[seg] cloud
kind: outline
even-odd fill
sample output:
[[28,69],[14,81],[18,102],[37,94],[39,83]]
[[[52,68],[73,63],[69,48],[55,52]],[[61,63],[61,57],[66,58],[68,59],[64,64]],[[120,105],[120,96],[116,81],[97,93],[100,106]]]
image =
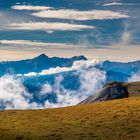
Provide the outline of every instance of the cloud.
[[127,4],[129,3],[124,3],[114,2],[112,3],[106,3],[102,5],[105,6],[114,6],[127,5],[136,5],[132,3]]
[[50,93],[52,93],[53,89],[51,85],[48,83],[47,83],[43,85],[40,93],[42,95],[40,96]]
[[27,91],[19,77],[8,76],[4,76],[0,78],[0,109],[37,109],[52,108],[68,106],[75,105],[94,93],[101,88],[106,79],[106,73],[94,67],[94,65],[98,62],[92,61],[81,61],[73,63],[75,64],[69,69],[77,68],[77,70],[75,73],[79,78],[80,86],[77,90],[73,90],[67,89],[63,86],[63,82],[64,78],[60,72],[59,76],[55,77],[55,81],[52,85],[48,83],[43,84],[41,89],[37,97],[38,98],[45,99],[42,97],[44,97],[49,94],[51,97],[51,93],[52,94],[56,96],[56,103],[52,102],[51,101],[47,99],[40,102],[35,101],[32,94]]
[[[102,86],[105,81],[106,77],[106,75],[104,71],[101,71],[97,69],[94,67],[93,67],[89,69],[83,69],[83,68],[77,71],[78,76],[79,74],[80,86],[78,90],[75,90],[65,89],[63,85],[62,84],[64,77],[61,75],[60,74],[57,78],[56,76],[55,84],[52,87],[53,93],[55,93],[57,101],[57,103],[51,103],[47,101],[45,103],[45,107],[47,108],[62,107],[74,105],[78,104],[80,102],[91,95],[92,95],[98,91]],[[43,89],[45,88],[43,85]],[[47,88],[48,90],[48,85]]]
[[[4,110],[19,109],[42,109],[46,107],[41,104],[42,103],[38,103],[34,101],[33,102],[33,98],[32,94],[27,91],[21,80],[14,77],[15,76],[6,75],[0,78],[0,80],[0,110]],[[42,91],[42,95],[40,94],[41,95],[39,96],[43,96],[43,92]],[[44,85],[45,89],[46,88],[48,87]]]
[[75,24],[69,23],[53,22],[31,22],[27,23],[11,23],[10,26],[9,24],[7,28],[17,30],[42,30],[50,32],[55,31],[77,31],[87,29],[93,29],[96,27],[92,26],[85,25]]
[[[75,91],[77,90],[69,90],[64,88],[62,84],[63,78],[63,76],[59,75],[60,76],[56,77],[54,85],[52,85],[53,93],[56,95],[57,103],[51,103],[47,100],[46,102],[45,100],[44,107],[47,108],[52,108],[63,107],[67,106],[76,105],[78,103],[79,103],[80,100],[82,100],[82,96],[80,99],[79,94],[82,94]],[[43,87],[44,89],[44,86]]]
[[49,75],[58,73],[62,72],[66,72],[71,71],[74,69],[72,68],[64,67],[60,68],[62,67],[57,67],[55,68],[51,68],[47,70],[41,70],[43,71],[37,74],[40,75]]
[[98,10],[84,11],[72,10],[66,9],[62,9],[60,10],[51,10],[41,11],[31,14],[34,16],[42,18],[55,18],[62,19],[79,20],[98,20],[115,19],[126,18],[130,17],[128,15],[121,12],[110,11],[104,10]]
[[[47,100],[44,104],[44,108],[64,107],[65,106],[75,105],[77,104],[89,96],[94,93],[102,87],[103,83],[105,80],[106,79],[105,72],[99,70],[94,67],[100,61],[94,60],[89,60],[85,61],[81,60],[82,61],[75,61],[72,66],[72,67],[62,67],[51,68],[47,70],[44,70],[40,73],[36,73],[36,75],[48,75],[53,74],[60,73],[60,74],[58,77],[57,76],[53,85],[51,85],[48,83],[44,84],[40,93],[40,96],[45,96],[46,94],[50,94],[50,92],[54,93],[56,95],[57,103],[52,103]],[[64,78],[61,74],[63,72],[68,72],[70,71],[76,71],[76,73],[79,77],[80,87],[78,90],[75,90],[65,89],[63,85],[62,84],[62,80],[63,82]],[[28,75],[32,76],[32,73],[29,73]],[[25,76],[27,75],[23,75],[21,76]]]
[[60,47],[60,48],[65,46],[66,47],[72,47],[72,45],[71,44],[57,43],[49,43],[36,41],[24,40],[0,40],[0,44],[4,45],[17,46],[44,46],[44,47],[48,46],[52,47],[50,46],[55,47]]
[[128,82],[133,82],[140,81],[140,71],[138,72],[133,74],[128,80]]
[[[69,67],[61,67],[51,68],[47,70],[44,70],[40,73],[36,73],[36,75],[47,75],[59,73],[61,74],[57,76],[53,85],[51,85],[48,83],[44,84],[40,93],[40,96],[44,96],[51,93],[51,92],[55,94],[57,100],[56,104],[48,101],[49,100],[45,101],[43,108],[52,108],[68,106],[75,105],[77,104],[89,96],[93,94],[99,90],[102,86],[105,81],[106,77],[106,75],[104,71],[99,70],[94,67],[100,61],[94,60],[81,61],[75,61],[72,66],[73,67],[67,68]],[[80,84],[80,86],[78,90],[75,90],[65,89],[62,83],[64,79],[65,78],[61,75],[62,71],[63,72],[68,72],[70,71],[76,71],[75,74],[79,76]],[[29,73],[28,75],[32,76],[33,75]],[[25,75],[20,75],[23,76],[27,76]]]
[[102,5],[105,6],[109,6],[120,5],[124,5],[124,3],[120,3],[114,2],[112,3],[106,3]]
[[[34,72],[30,72],[32,73],[24,74],[24,76],[28,77],[32,76],[36,76],[37,74]],[[23,76],[19,74],[18,76]]]
[[37,73],[33,72],[21,75],[19,74],[16,76],[26,76],[28,77],[40,75],[42,76],[43,75],[48,75],[60,73],[64,72],[75,71],[73,70],[87,69],[94,66],[98,63],[100,62],[94,59],[93,60],[89,60],[83,61],[85,60],[75,61],[72,66],[73,67],[62,67],[50,68],[46,70],[43,70],[39,73]]
[[85,94],[86,98],[87,97],[95,93],[96,92],[102,87],[103,83],[104,81],[105,83],[106,76],[104,71],[100,71],[100,70],[93,67],[91,68],[87,70],[87,69],[80,71],[80,81],[81,85],[80,89],[83,94]]
[[15,80],[12,76],[4,76],[0,78],[0,110],[1,108],[10,109],[14,108],[19,109],[27,109],[30,107],[28,106],[29,102],[30,96],[28,92],[27,92],[25,88],[19,80]]
[[17,5],[10,7],[15,10],[27,10],[31,11],[29,10],[34,11],[38,11],[45,10],[52,9],[52,7],[43,6],[39,6],[25,5]]

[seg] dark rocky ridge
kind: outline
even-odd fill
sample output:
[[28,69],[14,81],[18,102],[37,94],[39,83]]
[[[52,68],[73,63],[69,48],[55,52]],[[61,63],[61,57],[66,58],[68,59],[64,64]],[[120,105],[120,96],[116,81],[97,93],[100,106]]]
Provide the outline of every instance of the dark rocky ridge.
[[110,100],[117,99],[125,98],[129,97],[129,93],[128,91],[127,84],[122,82],[120,82],[112,81],[108,83],[104,85],[104,86],[100,91],[89,97],[80,103],[81,104],[93,103],[97,102]]

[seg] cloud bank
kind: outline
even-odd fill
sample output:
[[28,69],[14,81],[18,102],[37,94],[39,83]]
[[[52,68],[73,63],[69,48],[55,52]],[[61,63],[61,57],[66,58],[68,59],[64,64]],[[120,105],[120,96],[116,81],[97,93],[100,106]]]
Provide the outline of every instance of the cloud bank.
[[80,86],[77,90],[73,90],[67,89],[65,88],[62,83],[64,79],[63,75],[59,74],[59,75],[55,77],[55,81],[52,85],[47,82],[43,84],[41,89],[39,93],[38,94],[38,98],[43,98],[49,94],[50,95],[53,93],[56,97],[56,103],[53,103],[48,100],[42,101],[42,103],[39,103],[33,100],[33,95],[27,91],[19,77],[8,76],[4,76],[0,78],[0,91],[1,89],[0,96],[0,109],[33,109],[61,107],[75,105],[77,104],[101,88],[103,84],[106,79],[106,73],[103,71],[96,69],[94,66],[95,63],[86,61],[87,62],[81,62],[76,61],[73,67],[77,68],[79,69],[75,72],[79,77]]
[[28,23],[11,23],[10,26],[9,24],[7,28],[17,30],[37,30],[52,31],[76,31],[88,29],[93,29],[96,27],[92,26],[85,25],[75,24],[69,23],[53,22],[30,22]]
[[[47,100],[45,103],[45,107],[49,108],[56,107],[62,107],[74,105],[78,104],[80,102],[91,95],[92,95],[96,92],[102,87],[103,83],[105,80],[106,79],[105,72],[99,70],[94,68],[93,68],[89,70],[85,69],[84,70],[82,69],[79,71],[78,72],[80,80],[80,86],[78,90],[73,90],[65,89],[62,84],[63,78],[61,75],[57,77],[56,78],[55,83],[52,87],[54,93],[56,94],[57,98],[57,104],[51,103],[50,104]],[[50,91],[50,84],[49,86],[48,84],[43,86],[43,90],[45,90],[45,88],[48,92],[48,88]],[[45,93],[48,94],[48,93],[49,92]]]
[[27,92],[25,88],[19,80],[15,80],[12,76],[5,76],[0,78],[0,108],[5,109],[28,109],[29,107],[29,101],[31,97],[29,93]]
[[100,62],[94,59],[93,60],[89,60],[83,61],[85,60],[75,61],[71,67],[62,67],[50,68],[46,70],[43,70],[39,73],[33,72],[21,75],[21,74],[16,75],[19,76],[27,76],[27,77],[40,75],[40,76],[44,75],[48,75],[60,73],[65,72],[74,71],[84,69],[90,69],[88,68],[93,67],[98,63]]
[[33,16],[43,18],[56,18],[61,19],[78,20],[99,20],[116,19],[126,18],[130,17],[126,14],[125,13],[106,10],[98,10],[84,11],[72,10],[66,9],[63,9],[59,10],[52,10],[40,11],[32,14]]

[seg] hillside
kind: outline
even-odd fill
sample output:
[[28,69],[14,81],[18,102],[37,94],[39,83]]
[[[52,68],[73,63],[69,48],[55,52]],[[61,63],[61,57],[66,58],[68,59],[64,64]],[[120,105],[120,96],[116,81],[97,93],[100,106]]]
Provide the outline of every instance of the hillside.
[[79,105],[72,107],[63,108],[55,109],[37,110],[19,111],[0,111],[0,140],[15,140],[13,139],[20,140],[24,139],[33,140],[113,140],[139,140],[140,136],[140,97],[132,97],[123,99],[97,103],[93,104]]

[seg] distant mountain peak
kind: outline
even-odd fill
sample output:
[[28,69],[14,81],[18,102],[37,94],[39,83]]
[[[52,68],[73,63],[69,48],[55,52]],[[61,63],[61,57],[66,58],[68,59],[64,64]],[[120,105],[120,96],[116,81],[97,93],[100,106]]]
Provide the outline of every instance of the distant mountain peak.
[[72,59],[76,59],[83,60],[87,60],[87,58],[83,55],[79,55],[81,56],[76,56],[72,57]]
[[[87,58],[85,56],[81,55],[79,56],[74,56],[70,58],[60,58],[61,59],[67,59],[76,60],[74,61],[79,60],[87,60]],[[41,54],[33,59],[37,60],[41,60],[48,59],[49,58],[46,54],[42,53],[44,54]],[[53,58],[51,59],[58,58],[60,57],[50,57],[50,59]]]
[[39,59],[40,60],[48,58],[49,57],[45,54],[42,54],[38,56],[33,59]]

